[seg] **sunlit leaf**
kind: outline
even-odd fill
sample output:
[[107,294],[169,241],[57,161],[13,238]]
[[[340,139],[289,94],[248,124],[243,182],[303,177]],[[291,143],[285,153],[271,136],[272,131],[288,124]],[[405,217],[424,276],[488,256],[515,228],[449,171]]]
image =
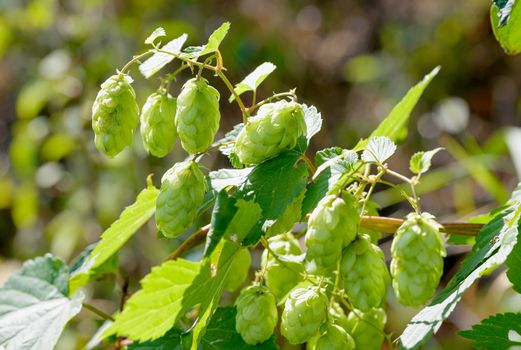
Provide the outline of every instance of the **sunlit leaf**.
[[482,321],[478,324],[473,326],[471,330],[459,332],[460,335],[474,341],[474,346],[476,349],[491,350],[500,350],[520,348],[521,346],[521,313],[505,313],[494,315]]
[[362,154],[361,159],[365,162],[383,164],[387,159],[393,155],[396,150],[396,145],[388,137],[382,136],[377,136],[375,137],[371,137],[365,149]]
[[173,55],[179,54],[183,45],[187,39],[187,35],[184,34],[179,37],[170,41],[161,48],[162,51],[166,51],[172,53],[172,54],[161,52],[156,52],[149,58],[139,65],[139,69],[142,75],[147,79],[151,77],[167,64],[172,61],[176,57]]
[[500,8],[493,4],[490,12],[492,29],[496,38],[507,54],[515,55],[521,52],[521,1],[511,0],[503,4],[504,6]]
[[[236,84],[234,90],[237,95],[240,95],[245,92],[250,91],[255,91],[260,84],[276,69],[276,66],[270,62],[265,62],[260,65],[252,72],[245,77],[240,83]],[[229,99],[231,103],[236,97],[232,94]]]
[[67,322],[81,310],[83,295],[78,293],[69,300],[68,279],[68,269],[65,263],[52,255],[47,255],[25,262],[20,271],[12,274],[0,290],[0,348],[7,350],[30,350],[53,349]]
[[417,174],[421,174],[427,172],[431,165],[431,161],[434,155],[438,152],[444,148],[437,148],[430,151],[422,152],[418,152],[413,155],[410,160],[410,169],[413,173]]
[[162,27],[158,27],[147,37],[144,43],[147,44],[153,44],[156,39],[160,37],[166,36],[166,32],[165,31]]

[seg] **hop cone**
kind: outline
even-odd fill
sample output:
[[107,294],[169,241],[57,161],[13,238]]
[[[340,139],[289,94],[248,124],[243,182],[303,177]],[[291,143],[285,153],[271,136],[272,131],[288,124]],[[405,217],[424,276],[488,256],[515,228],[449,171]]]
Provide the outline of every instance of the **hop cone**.
[[131,85],[133,79],[126,74],[120,73],[109,78],[102,84],[92,108],[92,127],[95,134],[95,143],[98,150],[111,158],[116,155],[132,142],[133,134],[139,120],[139,108],[136,102],[136,97],[135,92]]
[[348,321],[348,319],[344,311],[340,305],[336,302],[332,302],[331,307],[329,309],[329,314],[334,323],[340,326],[345,329],[347,329]]
[[301,344],[311,339],[319,330],[322,325],[326,320],[327,314],[328,299],[319,288],[310,286],[311,287],[301,287],[293,289],[286,300],[283,313],[282,312],[281,331],[282,335],[292,344]]
[[165,91],[159,91],[150,95],[147,99],[141,111],[141,123],[140,130],[142,137],[145,150],[149,153],[157,157],[164,157],[169,153],[173,146],[177,136],[177,132],[174,124],[174,120],[176,111],[176,99]]
[[[265,280],[268,287],[279,301],[302,280],[301,274],[304,270],[303,265],[296,261],[285,261],[284,265],[279,262],[272,254],[268,254],[268,249],[263,252],[261,266],[266,266]],[[270,248],[276,255],[284,257],[301,255],[302,253],[299,243],[291,233],[286,233],[272,237],[268,240]]]
[[329,324],[324,332],[317,335],[310,340],[307,345],[307,350],[351,350],[355,349],[355,342],[351,336],[340,326],[335,324]]
[[349,197],[347,201],[334,195],[328,195],[321,200],[313,211],[308,222],[308,228],[305,239],[307,248],[306,259],[308,262],[307,268],[311,273],[326,274],[334,270],[342,254],[342,248],[347,245],[355,238],[358,221],[358,213],[353,203]]
[[356,345],[356,349],[365,350],[380,350],[385,337],[384,328],[386,321],[386,315],[384,310],[380,308],[372,309],[366,312],[354,309],[348,316],[348,323],[346,331],[351,335],[354,340]]
[[236,321],[236,329],[246,343],[252,345],[264,342],[270,338],[273,333],[278,320],[278,316],[275,298],[268,288],[257,285],[253,285],[241,291],[240,295],[237,299],[235,304],[237,308]]
[[343,281],[345,291],[351,304],[356,308],[366,311],[371,308],[380,307],[385,299],[387,288],[390,283],[390,279],[382,250],[377,246],[371,243],[369,235],[361,235],[344,250],[340,269]]
[[397,298],[402,304],[415,307],[425,304],[434,294],[443,272],[443,258],[446,252],[439,230],[441,226],[435,221],[433,216],[427,213],[419,214],[411,213],[397,231],[391,247],[392,259],[391,265],[392,285]]
[[206,80],[202,78],[194,78],[189,80],[183,85],[182,90],[177,99],[177,109],[175,119],[175,123],[183,148],[189,153],[193,154],[203,152],[213,143],[214,137],[219,127],[220,116],[219,105],[219,100],[220,96],[217,90],[208,84]]
[[192,225],[196,217],[198,208],[203,202],[206,186],[203,174],[196,163],[192,161],[177,163],[165,173],[162,179],[161,189],[156,201],[156,209],[155,218],[157,226],[166,237],[175,237],[181,234]]
[[248,275],[249,270],[251,262],[251,256],[247,248],[241,248],[237,253],[232,262],[228,273],[224,282],[224,288],[229,291],[234,291],[241,286],[244,282]]
[[240,161],[245,164],[257,164],[276,156],[285,150],[294,148],[299,137],[306,134],[306,126],[304,118],[304,113],[301,106],[295,102],[290,102],[282,100],[274,103],[268,103],[260,107],[256,116],[251,117],[239,134],[236,141],[235,150]]

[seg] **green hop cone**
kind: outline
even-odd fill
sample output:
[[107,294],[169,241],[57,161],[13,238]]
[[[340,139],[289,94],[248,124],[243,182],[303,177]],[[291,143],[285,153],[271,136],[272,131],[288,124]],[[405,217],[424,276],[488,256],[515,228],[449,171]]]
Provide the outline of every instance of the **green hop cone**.
[[317,287],[310,286],[308,287],[298,287],[292,290],[286,300],[281,320],[281,334],[292,344],[300,344],[308,341],[317,333],[326,320],[327,316],[328,300],[322,290]]
[[244,282],[247,278],[251,262],[251,256],[247,248],[241,248],[234,257],[227,275],[224,282],[224,288],[229,291],[234,291],[238,289]]
[[391,265],[392,285],[397,298],[403,305],[416,307],[425,304],[434,294],[443,273],[443,258],[446,252],[442,238],[439,231],[441,226],[435,221],[433,216],[427,213],[420,214],[410,213],[397,231],[391,247],[392,259]]
[[177,137],[177,132],[174,124],[174,120],[176,111],[176,99],[174,98],[163,89],[150,95],[147,99],[141,111],[141,123],[140,130],[145,150],[149,153],[157,157],[164,157],[169,153],[173,146]]
[[175,123],[183,149],[192,154],[204,152],[213,142],[216,132],[218,131],[220,118],[219,103],[220,96],[217,90],[208,84],[204,78],[194,78],[187,81],[183,86],[180,94],[177,99],[177,109],[175,119]]
[[259,109],[256,115],[248,119],[248,121],[237,137],[235,147],[235,151],[240,161],[245,164],[257,164],[271,158],[275,157],[283,151],[294,148],[296,146],[298,138],[306,134],[306,126],[303,109],[298,103],[282,100],[277,102],[264,104]]
[[[288,259],[282,264],[271,254],[266,249],[262,255],[262,259],[261,266],[266,267],[265,278],[266,284],[278,300],[282,300],[290,290],[294,288],[298,283],[302,281],[302,273],[305,271],[303,265],[295,259]],[[282,258],[287,257],[296,257],[301,255],[302,253],[298,240],[290,233],[286,233],[269,238],[268,243],[271,250],[276,254]]]
[[386,321],[386,315],[384,310],[380,308],[376,308],[365,312],[355,309],[348,315],[348,323],[346,331],[351,335],[354,340],[356,345],[355,349],[366,350],[380,350],[385,337],[384,329]]
[[131,144],[134,131],[139,121],[139,108],[136,102],[136,95],[134,90],[131,85],[133,79],[128,75],[121,73],[109,78],[102,84],[94,102],[92,110],[92,127],[95,134],[95,143],[98,150],[108,156],[113,157],[119,153],[127,146]]
[[176,237],[182,233],[192,225],[197,215],[198,208],[203,202],[206,186],[204,176],[195,162],[191,161],[177,163],[163,175],[160,192],[156,201],[156,209],[155,218],[157,226],[165,236],[171,238]]
[[266,286],[254,285],[241,291],[241,292],[235,303],[237,309],[236,320],[236,330],[247,344],[253,345],[261,343],[269,339],[273,333],[278,319],[278,315],[275,298]]
[[355,349],[355,341],[341,326],[334,324],[329,323],[325,331],[325,332],[318,334],[311,339],[307,344],[307,350],[351,350]]
[[350,243],[356,236],[359,215],[350,196],[347,201],[334,195],[327,195],[321,200],[313,211],[308,222],[308,228],[305,239],[307,250],[306,254],[307,266],[308,271],[312,273],[323,274],[328,274],[336,268],[342,254],[342,248]]
[[371,308],[380,307],[385,299],[387,288],[390,283],[390,279],[382,250],[377,246],[371,243],[371,238],[367,235],[361,235],[344,250],[340,268],[344,288],[349,300],[354,307],[363,311],[367,311]]
[[330,306],[329,310],[329,314],[334,323],[340,326],[345,329],[347,329],[348,321],[348,319],[344,311],[340,305],[336,302],[333,302]]

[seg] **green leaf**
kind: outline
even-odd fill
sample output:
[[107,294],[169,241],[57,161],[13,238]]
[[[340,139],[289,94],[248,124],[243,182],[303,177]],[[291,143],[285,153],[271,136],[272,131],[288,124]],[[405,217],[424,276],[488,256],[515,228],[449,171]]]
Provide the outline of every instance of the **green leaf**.
[[421,174],[427,172],[431,166],[431,162],[432,158],[435,154],[444,148],[437,148],[430,151],[424,152],[418,152],[413,155],[410,160],[410,169],[413,173],[417,174]]
[[259,205],[251,200],[247,201],[229,196],[225,190],[221,190],[218,195],[212,216],[211,225],[207,238],[204,254],[205,257],[210,255],[218,244],[223,236],[236,242],[240,243],[252,230],[261,217],[261,209]]
[[181,330],[179,329],[173,328],[160,338],[153,340],[142,342],[135,342],[127,347],[128,350],[170,350],[172,349],[181,350],[190,349],[190,337]]
[[[191,309],[199,304],[199,316],[194,327],[194,342],[196,343],[206,324],[207,313],[212,311],[216,306],[216,301],[220,300],[223,288],[224,279],[229,271],[234,254],[238,251],[239,246],[231,243],[226,242],[212,254],[217,254],[217,258],[211,257],[215,261],[219,261],[215,267],[211,265],[210,258],[197,262],[192,262],[182,259],[166,262],[152,269],[151,273],[144,277],[141,283],[142,289],[135,293],[127,302],[122,312],[115,317],[115,321],[103,335],[107,336],[113,334],[125,335],[136,341],[144,341],[157,339],[165,334]],[[200,333],[195,334],[196,328]]]
[[494,315],[484,320],[479,324],[473,326],[471,330],[463,331],[459,332],[460,335],[474,341],[474,346],[476,349],[493,350],[499,350],[519,348],[521,345],[521,313],[505,313]]
[[181,259],[173,261],[168,261],[159,266],[154,267],[151,272],[142,279],[140,283],[142,288],[127,301],[122,312],[116,316],[116,320],[103,335],[107,336],[116,333],[127,336],[131,339],[137,341],[153,340],[159,338],[174,326],[175,322],[183,316],[189,307],[186,303],[194,293],[194,288],[202,285],[201,281],[210,279],[211,274],[208,268],[200,262],[192,262]]
[[513,6],[516,1],[517,0],[493,0],[494,5],[497,7],[498,11],[499,26],[502,26],[507,24],[511,14]]
[[239,186],[244,183],[253,168],[245,168],[241,169],[222,169],[215,171],[211,171],[208,176],[209,176],[212,189],[216,191],[221,191],[221,190],[230,186]]
[[[370,137],[377,136],[385,136],[398,143],[405,139],[407,132],[407,125],[412,111],[425,89],[436,75],[439,73],[440,68],[439,66],[435,68],[428,74],[417,84],[409,90],[399,103],[394,107],[390,113],[371,134]],[[354,149],[356,151],[364,149],[367,144],[367,140],[360,140]]]
[[[240,83],[236,84],[234,90],[237,95],[240,95],[245,92],[250,91],[255,91],[260,84],[277,68],[273,63],[269,62],[265,62],[260,65],[252,72],[245,77]],[[229,102],[232,102],[236,97],[232,94],[229,99]]]
[[77,268],[71,276],[69,284],[72,292],[88,283],[95,274],[96,270],[114,256],[120,249],[142,225],[144,225],[155,212],[155,202],[159,192],[155,187],[150,186],[139,193],[134,204],[128,207],[122,212],[120,216],[101,236],[100,242],[83,262],[81,266]]
[[439,329],[443,321],[450,315],[465,292],[483,273],[496,268],[506,260],[516,244],[519,230],[519,221],[521,214],[521,183],[512,195],[509,207],[483,227],[476,238],[476,243],[471,254],[464,261],[460,269],[441,293],[434,298],[431,304],[419,312],[410,322],[399,339],[403,349],[416,349]]
[[205,334],[201,340],[199,350],[227,350],[231,349],[236,350],[275,350],[279,348],[275,340],[275,336],[273,336],[268,340],[263,343],[255,345],[250,345],[244,342],[241,336],[236,331],[235,327],[236,307],[222,307],[217,309],[209,323]]
[[509,279],[513,286],[513,289],[519,293],[521,293],[521,233],[521,229],[520,229],[517,242],[514,248],[511,253],[508,257],[505,264],[508,269],[507,274],[508,279]]
[[355,166],[358,161],[358,154],[351,150],[342,150],[341,154],[337,156],[333,156],[334,153],[331,153],[332,158],[328,159],[318,167],[313,176],[313,182],[308,187],[302,206],[302,213],[307,213],[312,211],[323,197],[329,192],[335,191],[338,184],[344,176],[348,175],[355,171]]
[[53,349],[67,322],[81,310],[83,294],[79,293],[68,299],[68,268],[63,261],[49,254],[25,262],[20,271],[16,272],[10,276],[0,291],[0,348],[7,350],[28,350]]
[[328,161],[340,155],[343,151],[343,149],[339,147],[332,147],[324,149],[318,151],[315,155],[315,162],[316,166],[319,166]]
[[152,45],[157,38],[166,36],[166,33],[163,27],[158,27],[147,37],[144,43]]
[[320,113],[315,106],[308,106],[302,103],[302,107],[304,111],[305,122],[306,122],[307,133],[306,137],[309,144],[310,139],[321,130],[322,124],[322,118]]
[[514,55],[521,52],[521,1],[510,0],[505,6],[500,9],[495,5],[492,5],[491,10],[491,23],[494,34],[496,38],[507,54]]
[[383,164],[387,159],[393,155],[396,150],[396,145],[388,137],[382,136],[377,136],[375,137],[371,137],[365,149],[362,154],[361,159],[365,162]]
[[[139,65],[139,69],[142,75],[147,79],[151,77],[167,64],[172,61],[176,56],[162,52],[156,52],[149,58]],[[179,54],[187,38],[187,34],[183,34],[177,38],[172,40],[163,46],[160,50],[170,52],[174,54]]]
[[287,207],[301,192],[306,186],[308,175],[308,170],[304,163],[297,163],[301,156],[298,152],[290,151],[281,154],[277,157],[264,162],[254,167],[248,177],[246,182],[242,185],[236,198],[251,199],[258,203],[262,209],[263,218],[268,219],[275,219],[282,215]]
[[183,52],[183,56],[189,58],[193,58],[201,56],[217,51],[222,41],[228,33],[230,26],[230,22],[225,22],[211,34],[206,45],[186,48]]

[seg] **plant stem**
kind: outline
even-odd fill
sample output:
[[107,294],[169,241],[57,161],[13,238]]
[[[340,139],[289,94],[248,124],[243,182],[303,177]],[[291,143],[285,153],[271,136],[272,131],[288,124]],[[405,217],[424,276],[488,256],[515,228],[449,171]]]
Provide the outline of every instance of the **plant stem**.
[[[264,104],[265,104],[275,99],[278,99],[282,97],[291,97],[295,99],[296,99],[295,91],[293,90],[292,90],[288,92],[278,93],[273,95],[257,103],[255,103],[255,98],[253,101],[252,106],[248,108],[248,111],[251,112]],[[254,91],[254,95],[256,93],[255,89]]]
[[138,55],[133,57],[120,71],[120,73],[123,73],[130,68],[131,65],[138,61],[142,58],[154,52],[154,50],[150,50]]
[[103,319],[105,320],[114,321],[114,318],[109,314],[97,308],[92,305],[87,303],[84,303],[82,304],[84,308],[94,313],[99,316]]
[[315,166],[311,160],[304,154],[301,157],[301,159],[305,162],[309,169],[312,174],[314,174],[316,171],[317,170]]
[[[388,234],[394,234],[404,221],[404,219],[375,216],[361,216],[360,222],[360,226],[364,228],[374,230]],[[184,255],[187,251],[201,243],[205,240],[210,228],[209,224],[202,227],[190,236],[174,251],[164,260],[174,260]],[[476,236],[483,226],[483,224],[473,223],[464,223],[451,222],[447,223],[441,223],[442,227],[440,231],[449,234],[455,234],[471,236]],[[309,219],[309,214],[305,216],[305,220]]]
[[246,126],[249,115],[242,100],[238,94],[236,92],[231,83],[222,71],[223,70],[217,70],[216,73],[218,75],[228,88],[234,97],[241,110],[243,117],[243,122]]

